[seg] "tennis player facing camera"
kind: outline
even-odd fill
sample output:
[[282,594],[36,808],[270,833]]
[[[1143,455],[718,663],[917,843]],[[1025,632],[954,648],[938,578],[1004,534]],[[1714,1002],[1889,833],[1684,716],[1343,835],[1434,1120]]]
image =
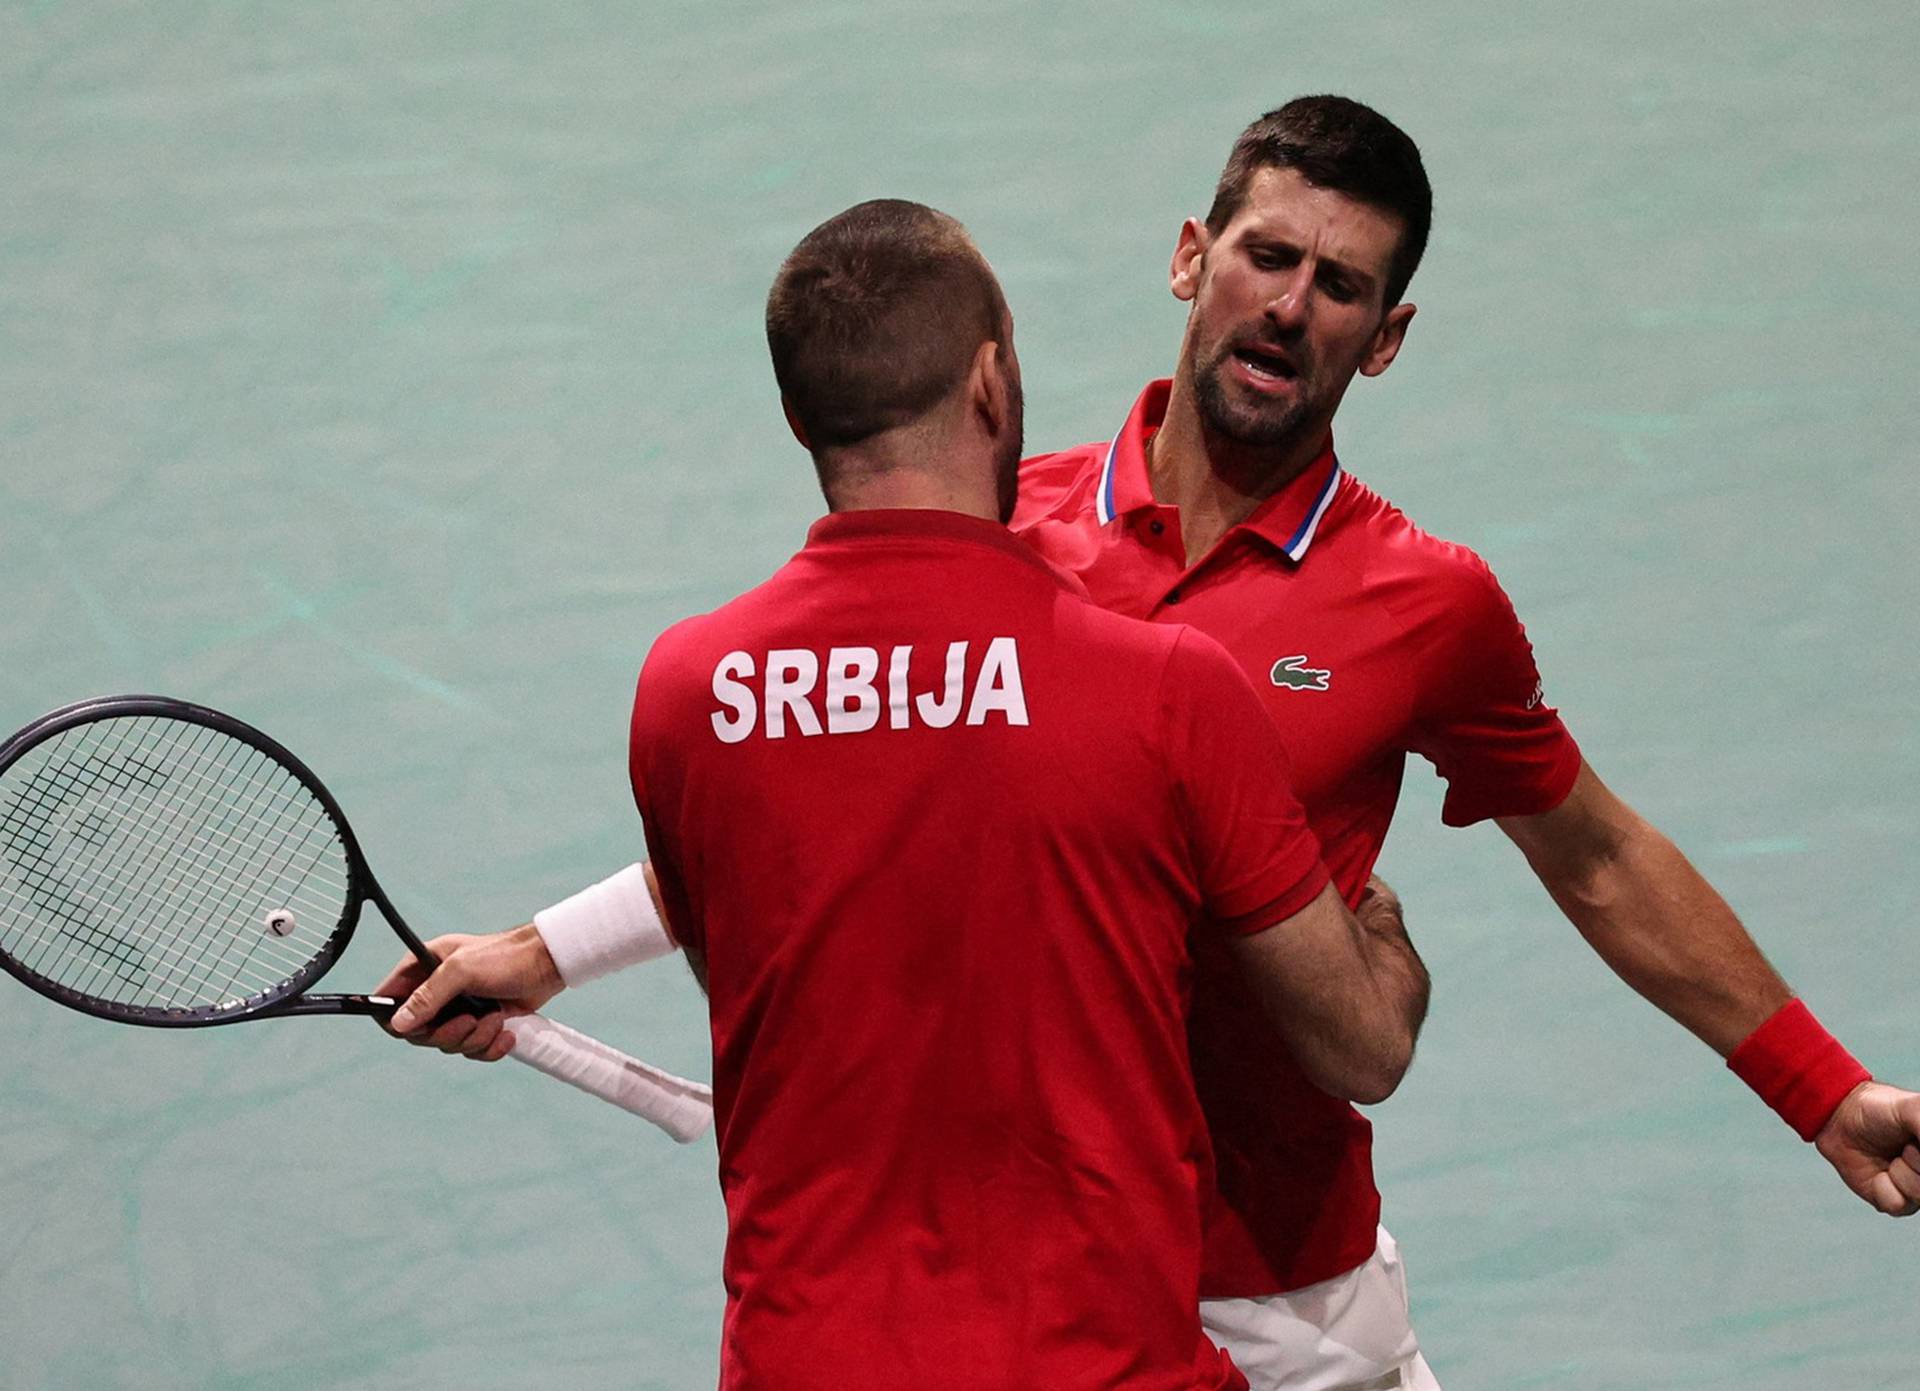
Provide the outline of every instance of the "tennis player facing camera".
[[[1515,609],[1478,555],[1428,534],[1346,471],[1334,450],[1334,417],[1354,380],[1386,373],[1405,344],[1415,311],[1405,295],[1428,240],[1432,193],[1414,140],[1375,110],[1340,96],[1305,96],[1257,118],[1235,140],[1206,216],[1183,221],[1166,284],[1189,311],[1171,379],[1148,383],[1109,439],[1025,462],[1014,531],[1082,580],[1097,603],[1129,616],[1191,625],[1219,641],[1249,675],[1293,759],[1294,780],[1337,888],[1357,902],[1382,847],[1410,752],[1428,759],[1449,785],[1441,817],[1452,826],[1495,820],[1584,938],[1621,979],[1711,1047],[1869,1203],[1894,1216],[1920,1208],[1920,1096],[1876,1082],[1793,995],[1727,905],[1678,849],[1601,781],[1550,704]],[[1316,1087],[1204,940],[1197,947],[1191,1059],[1214,1143],[1219,1201],[1207,1218],[1203,1322],[1261,1391],[1438,1391],[1412,1330],[1397,1247],[1381,1225],[1368,1120]]]
[[[630,769],[665,910],[710,996],[721,1183],[728,1213],[721,1385],[730,1391],[939,1387],[957,1391],[1179,1391],[1247,1385],[1199,1325],[1201,1206],[1210,1146],[1186,1057],[1188,942],[1197,931],[1233,960],[1317,1085],[1343,1098],[1382,1100],[1407,1068],[1426,998],[1426,976],[1392,913],[1355,920],[1334,890],[1292,791],[1278,733],[1232,659],[1194,631],[1109,614],[1007,531],[1021,444],[1021,388],[1008,311],[992,272],[957,222],[918,204],[883,200],[854,207],[809,234],[782,266],[768,300],[768,336],[788,421],[813,458],[830,508],[794,559],[758,589],[660,636],[638,681]],[[588,934],[441,939],[446,960],[394,1020],[406,1032],[462,989],[534,1001],[632,958],[627,946]],[[498,1015],[432,1031],[441,1045],[491,1056]]]

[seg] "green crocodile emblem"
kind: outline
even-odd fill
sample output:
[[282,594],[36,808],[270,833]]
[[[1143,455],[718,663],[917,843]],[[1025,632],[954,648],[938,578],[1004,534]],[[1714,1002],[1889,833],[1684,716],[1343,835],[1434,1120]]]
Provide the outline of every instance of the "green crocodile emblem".
[[1304,665],[1307,659],[1304,653],[1282,658],[1275,662],[1270,674],[1270,680],[1274,686],[1292,690],[1307,691],[1325,691],[1329,689],[1331,671],[1326,669],[1309,668]]

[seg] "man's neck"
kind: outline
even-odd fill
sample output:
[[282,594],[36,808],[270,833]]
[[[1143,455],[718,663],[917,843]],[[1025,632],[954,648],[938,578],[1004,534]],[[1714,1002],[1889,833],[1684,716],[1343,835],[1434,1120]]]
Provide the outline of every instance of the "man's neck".
[[835,488],[829,498],[831,510],[837,512],[891,509],[948,511],[996,522],[1001,521],[997,499],[989,492],[953,487],[938,479],[912,480],[888,478],[868,480],[861,483]]
[[1176,376],[1161,427],[1148,443],[1148,474],[1156,501],[1179,509],[1181,534],[1189,567],[1208,554],[1227,532],[1247,519],[1264,501],[1303,473],[1321,453],[1326,437],[1326,424],[1317,422],[1292,441],[1265,447],[1245,446],[1205,429],[1189,382]]
[[828,490],[829,507],[836,512],[889,509],[950,511],[1000,522],[1000,509],[991,460],[966,442],[940,439],[883,437],[838,451],[829,466],[833,481]]

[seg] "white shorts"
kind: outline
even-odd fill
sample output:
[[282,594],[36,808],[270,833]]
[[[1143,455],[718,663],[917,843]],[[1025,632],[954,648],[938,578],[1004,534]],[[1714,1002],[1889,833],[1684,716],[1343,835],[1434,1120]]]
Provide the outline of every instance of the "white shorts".
[[1200,1309],[1204,1329],[1216,1344],[1228,1351],[1255,1391],[1441,1391],[1419,1348],[1410,1324],[1405,1277],[1396,1241],[1382,1226],[1372,1258],[1343,1275],[1288,1293],[1261,1298],[1203,1300]]

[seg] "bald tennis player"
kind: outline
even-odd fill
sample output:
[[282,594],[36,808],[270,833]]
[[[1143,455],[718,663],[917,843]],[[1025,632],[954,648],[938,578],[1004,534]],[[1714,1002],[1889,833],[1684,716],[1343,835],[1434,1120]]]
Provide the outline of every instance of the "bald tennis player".
[[[659,637],[640,675],[632,726],[631,777],[665,911],[710,997],[720,1175],[728,1216],[722,1388],[1182,1391],[1247,1385],[1199,1325],[1201,1225],[1210,1146],[1186,1057],[1189,943],[1198,933],[1234,959],[1317,1085],[1340,1097],[1377,1102],[1399,1083],[1426,1005],[1426,975],[1393,915],[1355,920],[1333,887],[1289,784],[1287,755],[1248,681],[1222,649],[1190,629],[1114,616],[1007,531],[1021,446],[1021,387],[1010,316],[993,274],[958,222],[918,204],[881,200],[850,209],[808,235],[782,266],[767,302],[768,339],[788,421],[813,460],[829,507],[799,554],[762,586]],[[537,1003],[619,961],[593,932],[533,927],[491,938],[440,938],[444,964],[425,981],[404,967],[382,989],[413,992],[394,1027],[429,1036],[437,1009],[461,990]],[[501,1044],[499,1016],[471,1023],[457,1044],[486,1056]]]

